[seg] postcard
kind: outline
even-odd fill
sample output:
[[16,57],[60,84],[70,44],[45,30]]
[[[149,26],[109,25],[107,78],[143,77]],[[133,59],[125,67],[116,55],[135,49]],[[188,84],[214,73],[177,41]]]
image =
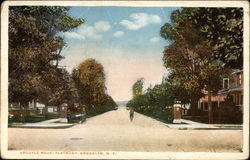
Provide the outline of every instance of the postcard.
[[1,157],[7,159],[247,159],[249,155],[249,3],[245,1],[5,1],[1,8]]

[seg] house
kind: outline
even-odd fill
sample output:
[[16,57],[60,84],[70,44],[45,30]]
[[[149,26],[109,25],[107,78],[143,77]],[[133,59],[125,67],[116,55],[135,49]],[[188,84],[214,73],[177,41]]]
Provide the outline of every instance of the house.
[[[39,115],[40,114],[44,114],[45,112],[45,104],[41,103],[37,101],[33,100],[33,101],[28,102],[27,107],[25,110],[27,110],[27,112],[37,111]],[[20,110],[25,108],[21,108],[21,104],[19,103],[10,103],[9,106],[9,113],[12,114],[20,114],[21,111]],[[47,112],[50,113],[54,114],[58,114],[59,112],[58,106],[50,105],[47,108]]]
[[[217,118],[218,120],[218,112],[217,112],[220,107],[225,101],[225,100],[227,97],[231,97],[233,101],[234,104],[240,108],[241,112],[243,112],[243,83],[244,85],[243,76],[243,70],[233,70],[231,74],[227,77],[223,78],[221,84],[222,82],[222,87],[218,92],[216,95],[212,95],[211,99],[212,103],[212,109],[215,121]],[[208,111],[208,98],[207,93],[208,92],[204,91],[205,96],[198,100],[198,109],[197,116],[200,116],[203,121],[206,119],[207,119]]]
[[[238,105],[243,113],[243,91],[244,77],[243,70],[237,70],[233,72],[229,78],[224,78],[223,81],[223,89],[218,92],[218,96],[223,97],[231,96],[233,100],[237,107]],[[220,100],[219,103],[221,102]]]
[[[225,99],[227,96],[231,96],[235,104],[240,107],[241,110],[243,110],[243,70],[234,70],[229,77],[223,78],[222,83],[222,89],[218,91],[217,95],[214,95],[211,97],[212,101],[212,108],[215,109],[219,107],[221,103],[223,103]],[[198,109],[204,111],[208,111],[208,96],[206,95],[207,93],[208,92],[204,91],[205,95],[205,97],[201,98],[198,102]]]

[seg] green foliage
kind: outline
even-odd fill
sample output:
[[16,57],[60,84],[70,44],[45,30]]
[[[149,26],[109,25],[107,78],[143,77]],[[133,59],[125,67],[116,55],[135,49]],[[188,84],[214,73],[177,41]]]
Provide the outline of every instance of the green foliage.
[[219,109],[217,110],[216,111],[219,116],[219,121],[220,123],[231,124],[242,124],[243,122],[243,116],[242,112],[239,107],[234,104],[233,101],[232,97],[228,96],[225,100],[223,104],[221,104]]
[[138,79],[133,85],[132,88],[133,93],[133,97],[135,97],[139,95],[142,95],[143,93],[143,85],[144,81],[143,78]]
[[127,107],[135,108],[133,109],[138,112],[157,119],[165,122],[170,123],[172,120],[172,107],[166,107],[168,106],[172,106],[174,103],[174,99],[172,95],[170,87],[171,87],[169,83],[161,83],[163,84],[156,85],[153,87],[149,87],[144,94],[140,94],[135,96],[127,103]]
[[161,36],[169,40],[174,41],[178,39],[186,39],[189,46],[194,46],[199,43],[204,42],[209,45],[213,49],[211,53],[214,58],[219,60],[231,68],[243,68],[243,8],[182,8],[181,10],[177,10],[172,13],[171,18],[172,22],[164,25],[161,29]]
[[72,76],[79,98],[80,102],[85,105],[87,114],[88,116],[92,116],[100,114],[114,109],[117,105],[112,98],[112,97],[106,94],[105,77],[104,69],[102,65],[95,60],[93,59],[88,59],[83,62],[75,69],[73,71]]
[[[54,114],[49,114],[45,117],[44,115],[36,114],[28,114],[27,116],[23,117],[25,122],[32,123],[43,122],[41,121],[52,119],[58,118],[58,115]],[[23,122],[22,118],[20,114],[16,115],[13,115],[8,117],[8,123],[21,123]]]
[[166,106],[171,106],[174,102],[174,100],[171,92],[169,83],[164,83],[166,84],[155,85],[152,89],[150,86],[147,90],[145,95],[150,103],[150,105],[157,106],[164,108]]
[[113,110],[117,107],[118,107],[116,103],[114,101],[111,96],[110,97],[108,94],[107,99],[103,105],[97,108],[92,108],[88,110],[87,115],[89,117],[95,116],[106,112],[109,111]]
[[64,31],[64,32],[69,30],[73,27],[74,28],[80,25],[85,21],[81,19],[75,19],[69,16],[64,16],[59,22],[58,20],[57,26],[59,30]]
[[77,91],[80,98],[83,104],[87,105],[87,109],[93,108],[94,109],[98,107],[99,107],[105,103],[107,99],[105,83],[105,78],[104,69],[102,65],[95,60],[93,59],[87,59],[78,66],[77,69],[73,70],[72,76],[76,85]]
[[72,83],[70,74],[64,69],[58,68],[53,69],[55,70],[50,70],[44,73],[42,77],[42,84],[39,84],[35,87],[37,95],[35,96],[39,97],[39,101],[47,105],[50,104],[56,105],[57,106],[65,102],[66,101],[70,101],[73,94],[72,87],[70,83]]
[[[233,27],[240,27],[242,19],[242,16],[240,16],[241,9],[237,9],[233,8],[229,9],[221,8],[184,8],[181,10],[177,10],[172,13],[171,18],[172,22],[164,25],[161,29],[161,36],[171,41],[171,44],[165,48],[163,59],[165,67],[171,70],[171,80],[175,83],[173,88],[175,96],[183,102],[191,101],[191,109],[196,101],[203,96],[202,90],[204,89],[208,92],[209,116],[209,122],[212,122],[212,118],[211,95],[217,92],[221,87],[221,79],[228,74],[228,67],[242,67],[242,62],[240,56],[242,52],[240,49],[236,51],[227,47],[236,45],[235,41],[238,41],[237,45],[242,47],[242,34],[237,32],[242,32],[242,30],[235,30],[229,31],[228,28],[222,28],[233,20],[238,22]],[[224,43],[213,37],[232,37]],[[228,11],[237,12],[239,15],[232,15],[232,17],[227,17]],[[237,54],[237,59],[232,59],[228,57],[233,52]],[[180,88],[185,94],[186,98],[182,98],[183,93],[179,92]],[[223,22],[217,19],[223,18]],[[237,38],[232,34],[238,35]]]
[[169,78],[169,89],[174,100],[176,101],[180,101],[184,104],[190,103],[198,98],[203,96],[204,95],[201,91],[202,88],[199,86],[198,85],[196,86],[193,85],[193,87],[186,88],[183,84],[184,84],[184,79],[177,78],[176,79],[174,74],[172,74]]
[[14,6],[9,8],[9,76],[9,102],[20,102],[24,104],[34,99],[48,103],[55,102],[53,103],[58,103],[64,99],[66,90],[68,90],[68,80],[69,74],[64,70],[58,68],[58,62],[63,58],[60,53],[66,44],[63,39],[59,34],[61,32],[67,31],[75,28],[84,22],[82,19],[75,19],[68,16],[69,7],[43,6]]

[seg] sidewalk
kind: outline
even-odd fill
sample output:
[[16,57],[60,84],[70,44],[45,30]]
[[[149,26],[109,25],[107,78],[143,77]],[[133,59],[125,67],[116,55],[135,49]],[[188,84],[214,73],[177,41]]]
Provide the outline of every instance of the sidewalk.
[[228,124],[230,125],[226,124],[207,124],[191,121],[192,120],[181,119],[181,121],[182,123],[186,123],[187,124],[167,124],[168,127],[173,129],[184,130],[242,130],[242,125]]
[[63,123],[59,123],[60,119],[60,118],[56,119],[53,119],[40,122],[34,123],[27,123],[21,124],[15,123],[17,124],[12,124],[8,127],[13,128],[49,128],[54,129],[59,128],[57,129],[64,128],[68,128],[74,126],[74,124]]
[[[172,129],[185,130],[241,130],[243,129],[243,125],[231,124],[209,124],[201,123],[189,120],[184,119],[180,119],[181,123],[179,125],[178,123],[174,124],[170,124],[162,122],[154,118],[150,117],[148,118],[150,118],[154,121],[161,124],[166,126],[167,127]],[[143,114],[136,112],[138,114],[143,115]]]

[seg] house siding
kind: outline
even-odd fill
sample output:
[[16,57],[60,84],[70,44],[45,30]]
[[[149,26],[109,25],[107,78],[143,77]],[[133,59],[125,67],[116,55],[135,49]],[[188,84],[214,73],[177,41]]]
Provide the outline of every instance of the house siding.
[[[243,91],[244,77],[243,70],[238,70],[236,71],[231,73],[229,77],[226,77],[222,79],[221,84],[221,88],[216,95],[212,95],[211,100],[212,98],[212,107],[213,113],[215,113],[217,108],[218,110],[220,106],[223,102],[224,103],[226,97],[228,96],[232,96],[234,102],[237,107],[238,105],[242,113],[244,108],[243,105],[243,100],[244,96],[243,95]],[[197,113],[195,116],[200,116],[202,120],[203,119],[207,119],[208,111],[208,100],[207,91],[204,90],[203,93],[206,95],[198,100]],[[224,80],[229,80],[229,85],[225,85],[224,83]],[[214,119],[216,119],[218,118],[216,114],[212,114],[214,115]]]

